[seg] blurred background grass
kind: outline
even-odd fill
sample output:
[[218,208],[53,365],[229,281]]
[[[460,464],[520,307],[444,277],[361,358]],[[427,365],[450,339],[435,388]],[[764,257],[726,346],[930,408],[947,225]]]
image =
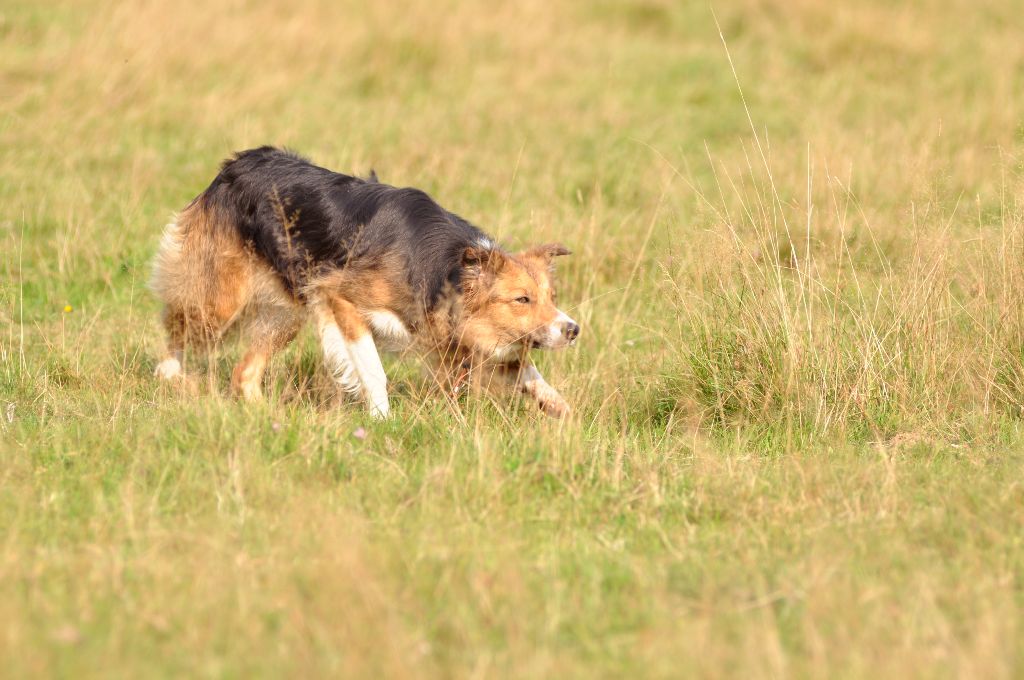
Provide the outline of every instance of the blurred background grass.
[[[1023,582],[1020,409],[1024,392],[1021,244],[1024,48],[1019,4],[1007,0],[832,3],[814,1],[477,3],[415,2],[35,3],[7,0],[0,5],[0,390],[3,421],[0,443],[0,651],[10,675],[709,676],[1018,676]],[[552,424],[517,403],[466,403],[460,411],[426,399],[415,366],[393,361],[396,419],[378,425],[330,396],[309,336],[272,365],[268,405],[240,406],[225,395],[232,347],[212,361],[221,370],[197,395],[168,392],[149,377],[163,342],[145,280],[161,226],[211,180],[222,157],[264,143],[290,146],[328,167],[423,188],[512,247],[558,239],[575,250],[561,268],[561,295],[585,328],[577,351],[541,357],[544,370],[578,408],[572,421]]]

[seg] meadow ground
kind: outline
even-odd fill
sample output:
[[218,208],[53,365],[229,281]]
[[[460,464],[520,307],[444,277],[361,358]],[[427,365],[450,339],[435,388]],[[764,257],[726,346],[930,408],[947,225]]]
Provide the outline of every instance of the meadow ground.
[[[811,0],[524,2],[513,3],[268,1],[103,3],[3,0],[0,17],[0,674],[9,676],[720,677],[1012,677],[1024,674],[1024,207],[1021,13],[1013,0],[828,3]],[[166,388],[151,378],[163,341],[145,280],[163,223],[206,185],[229,152],[265,143],[291,146],[324,165],[420,187],[513,246],[560,239],[576,251],[561,264],[561,296],[585,329],[577,349],[538,360],[577,408],[568,422],[548,421],[520,402],[469,401],[458,408],[429,398],[415,363],[392,361],[395,417],[380,424],[333,398],[309,333],[271,365],[265,405],[239,405],[227,395],[232,345],[211,359],[217,374],[190,393]]]

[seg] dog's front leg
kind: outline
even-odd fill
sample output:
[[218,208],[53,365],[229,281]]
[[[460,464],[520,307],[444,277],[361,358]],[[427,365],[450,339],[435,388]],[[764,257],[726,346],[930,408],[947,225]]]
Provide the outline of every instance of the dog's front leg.
[[372,417],[383,418],[389,414],[389,405],[386,376],[370,330],[368,326],[351,303],[337,295],[325,295],[323,300],[316,300],[314,307],[325,360],[334,379],[344,390],[354,395],[360,395],[365,401]]
[[545,381],[537,369],[529,360],[525,360],[521,365],[516,383],[519,390],[534,399],[542,411],[549,416],[556,418],[566,417],[571,411],[570,406],[558,391]]

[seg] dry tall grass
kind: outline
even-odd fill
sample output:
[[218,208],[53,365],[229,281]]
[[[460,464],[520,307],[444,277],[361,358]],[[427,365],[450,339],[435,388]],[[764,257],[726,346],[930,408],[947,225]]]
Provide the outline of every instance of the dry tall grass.
[[[912,215],[897,257],[885,252],[869,220],[856,230],[852,223],[864,219],[846,183],[825,173],[822,179],[809,167],[804,200],[784,203],[778,195],[794,187],[778,187],[765,167],[766,178],[748,198],[734,185],[736,211],[716,210],[712,221],[719,238],[713,259],[668,273],[679,322],[680,370],[669,380],[682,405],[692,398],[701,408],[701,422],[728,427],[745,424],[781,428],[788,438],[838,434],[858,441],[933,438],[960,444],[999,434],[999,426],[1021,415],[1024,281],[1021,207],[1009,198],[995,215],[984,216],[958,204],[947,214],[933,207],[924,215]],[[959,211],[970,211],[977,225],[973,236],[951,233]],[[854,256],[857,238],[871,241],[859,256]],[[816,178],[825,183],[823,190],[814,187]]]

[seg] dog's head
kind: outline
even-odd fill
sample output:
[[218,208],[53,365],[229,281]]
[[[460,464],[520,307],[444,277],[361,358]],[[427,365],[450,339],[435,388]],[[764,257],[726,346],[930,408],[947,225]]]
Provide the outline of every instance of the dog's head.
[[580,327],[574,320],[556,307],[556,295],[552,280],[554,257],[570,254],[561,244],[544,244],[513,255],[485,245],[467,248],[462,257],[465,314],[461,334],[461,343],[481,355],[499,358],[510,357],[525,348],[559,348],[573,345],[580,332]]

